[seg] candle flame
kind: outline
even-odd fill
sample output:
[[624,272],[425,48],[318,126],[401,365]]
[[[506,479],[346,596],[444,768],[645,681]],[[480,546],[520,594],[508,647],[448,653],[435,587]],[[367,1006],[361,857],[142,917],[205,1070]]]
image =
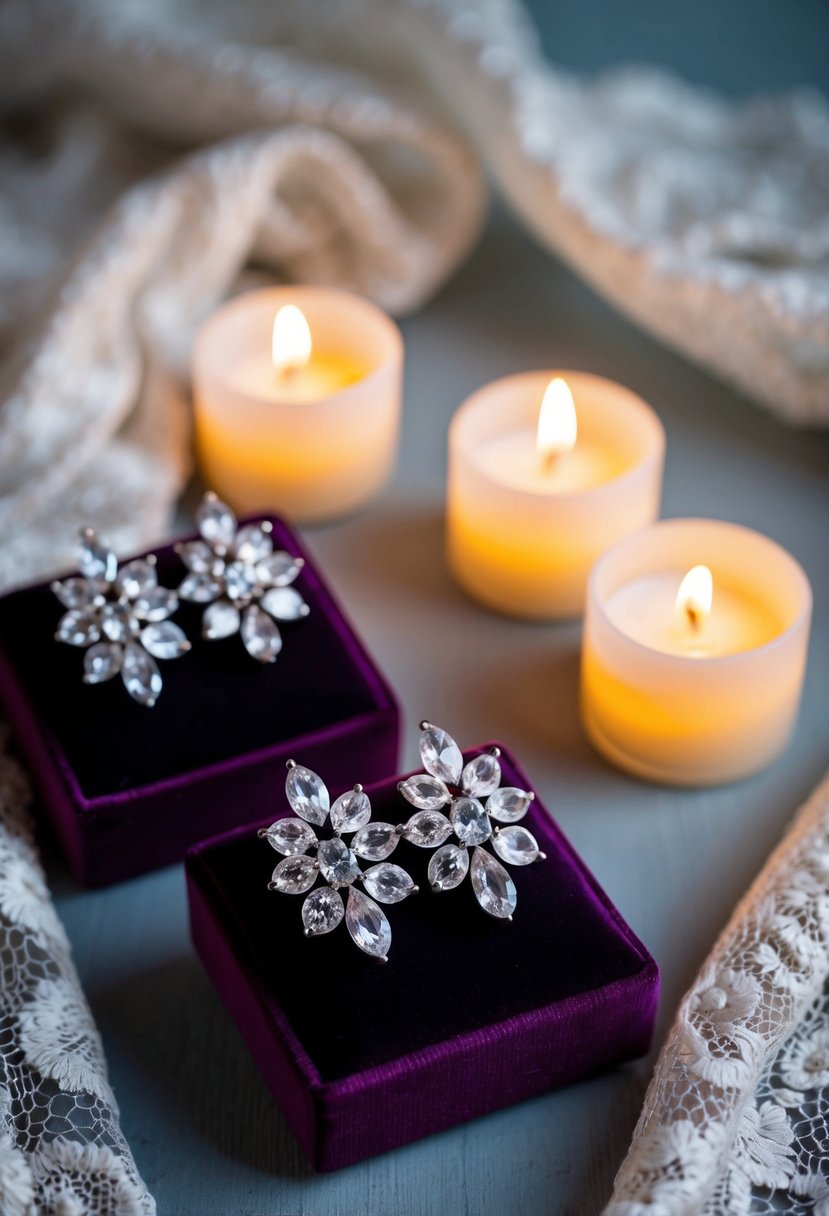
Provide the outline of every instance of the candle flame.
[[549,467],[557,457],[572,450],[576,444],[577,434],[577,420],[574,402],[570,388],[563,379],[556,377],[547,386],[541,404],[538,420],[536,447],[545,467]]
[[311,333],[306,318],[300,309],[293,305],[285,305],[277,310],[274,321],[272,336],[272,357],[275,370],[279,376],[289,375],[306,366],[311,357],[312,345]]
[[713,578],[710,569],[704,565],[697,565],[688,571],[681,583],[676,598],[676,609],[679,615],[695,630],[699,629],[711,611],[713,596]]

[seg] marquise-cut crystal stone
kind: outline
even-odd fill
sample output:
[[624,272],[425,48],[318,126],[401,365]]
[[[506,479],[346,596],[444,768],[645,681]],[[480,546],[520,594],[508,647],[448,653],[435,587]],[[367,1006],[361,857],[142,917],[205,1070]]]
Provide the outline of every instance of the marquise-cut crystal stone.
[[100,580],[77,577],[73,577],[60,581],[52,582],[51,589],[66,609],[88,609],[101,603],[106,589],[106,584]]
[[531,804],[532,800],[527,792],[515,787],[503,787],[491,795],[487,801],[486,806],[487,813],[494,819],[501,823],[513,823],[523,818],[526,814]]
[[184,579],[179,588],[179,595],[185,601],[197,603],[208,603],[218,598],[222,591],[222,583],[211,574],[190,572]]
[[282,648],[282,639],[280,631],[272,619],[256,605],[252,605],[244,610],[242,617],[240,631],[243,644],[250,655],[262,662],[274,662]]
[[365,888],[372,897],[381,903],[390,904],[399,902],[407,897],[414,889],[414,884],[409,874],[399,866],[388,862],[384,862],[365,871],[363,876]]
[[224,569],[224,559],[218,558],[211,546],[204,539],[180,544],[176,550],[186,567],[192,572],[198,574],[218,574]]
[[457,837],[464,845],[475,845],[480,844],[489,839],[492,831],[489,819],[482,804],[476,798],[462,797],[455,800],[452,805],[451,816],[451,822]]
[[346,925],[351,936],[357,946],[371,956],[386,960],[391,943],[391,928],[385,915],[376,902],[352,886],[349,891],[346,913]]
[[304,854],[308,848],[317,843],[317,838],[311,827],[303,819],[289,818],[283,818],[273,823],[265,832],[265,837],[275,850],[283,855]]
[[162,679],[154,659],[140,646],[134,643],[128,643],[124,649],[121,668],[121,675],[125,688],[131,697],[144,706],[153,707],[162,689]]
[[246,566],[239,562],[234,562],[227,565],[224,574],[225,592],[230,600],[247,602],[252,596],[256,583],[255,573],[252,567]]
[[398,788],[409,803],[420,810],[437,810],[442,806],[451,801],[451,795],[442,780],[430,774],[418,774],[407,779],[401,783]]
[[493,793],[500,786],[501,776],[501,769],[498,759],[490,753],[483,753],[472,760],[466,765],[463,771],[461,782],[464,792],[474,797],[484,797]]
[[428,773],[444,782],[457,784],[460,779],[463,766],[462,754],[456,742],[444,729],[430,725],[421,731],[419,742],[421,759]]
[[293,587],[281,587],[272,589],[266,592],[261,601],[262,608],[276,619],[283,621],[295,621],[309,615],[310,610],[300,594]]
[[117,575],[118,563],[115,553],[99,539],[92,529],[87,529],[82,532],[79,548],[79,567],[82,574],[89,579],[101,579],[108,583],[112,583]]
[[464,880],[469,868],[469,858],[467,850],[452,844],[448,844],[437,850],[430,860],[428,868],[428,879],[433,889],[439,891],[448,890],[458,886]]
[[100,631],[97,614],[80,610],[69,610],[59,621],[56,632],[56,639],[67,644],[80,647],[84,647],[98,641],[100,637]]
[[279,550],[258,562],[256,568],[257,576],[262,584],[277,587],[285,587],[294,581],[302,568],[303,562],[285,551]]
[[241,620],[240,614],[237,608],[226,601],[219,600],[207,606],[202,617],[202,634],[205,639],[214,640],[231,636],[239,631]]
[[101,609],[100,618],[101,633],[112,642],[125,643],[134,635],[132,615],[129,607],[121,603],[108,603]]
[[212,493],[204,494],[196,515],[197,526],[202,537],[210,544],[226,548],[231,546],[236,536],[237,522],[232,510]]
[[345,911],[342,898],[338,892],[329,887],[321,887],[311,892],[303,903],[302,918],[307,936],[318,936],[332,931],[342,921]]
[[175,659],[190,650],[190,644],[181,628],[175,623],[171,621],[163,621],[145,626],[140,635],[142,644],[146,650],[156,658],[164,660]]
[[382,822],[372,822],[361,828],[350,844],[354,853],[363,858],[374,861],[384,860],[394,851],[400,838],[393,825]]
[[138,617],[149,622],[158,622],[166,619],[174,613],[178,606],[178,598],[175,592],[167,588],[156,586],[145,589],[134,602],[134,611]]
[[493,835],[493,847],[500,858],[509,864],[516,865],[527,865],[537,860],[540,855],[539,847],[535,838],[529,830],[519,825],[513,825],[502,828]]
[[288,771],[285,784],[286,796],[291,807],[297,815],[308,822],[318,825],[324,824],[328,815],[330,804],[330,798],[328,790],[321,778],[311,770],[301,765],[293,765]]
[[452,833],[452,825],[445,815],[437,811],[418,811],[406,824],[405,836],[408,841],[418,847],[427,848],[432,848],[444,843]]
[[115,581],[115,587],[118,594],[130,600],[134,600],[146,590],[157,585],[157,575],[155,565],[146,559],[136,559],[119,568]]
[[517,901],[516,888],[509,874],[491,854],[478,846],[473,853],[470,867],[473,890],[480,905],[486,912],[495,917],[505,919],[510,917],[515,909]]
[[91,684],[102,683],[117,675],[121,668],[123,651],[121,647],[112,643],[99,643],[92,646],[84,653],[84,682]]
[[318,854],[320,871],[327,882],[338,885],[347,885],[354,881],[360,872],[357,860],[354,854],[340,838],[335,837],[320,843]]
[[337,797],[331,808],[331,825],[335,831],[347,833],[355,832],[367,824],[371,816],[371,806],[368,796],[360,790],[351,790]]
[[250,524],[239,529],[233,544],[233,552],[235,557],[244,564],[254,565],[259,561],[268,557],[272,550],[272,540],[269,532],[258,524]]
[[304,854],[287,855],[278,863],[273,872],[272,881],[276,889],[283,893],[294,894],[304,893],[312,887],[316,879],[318,871],[314,858]]

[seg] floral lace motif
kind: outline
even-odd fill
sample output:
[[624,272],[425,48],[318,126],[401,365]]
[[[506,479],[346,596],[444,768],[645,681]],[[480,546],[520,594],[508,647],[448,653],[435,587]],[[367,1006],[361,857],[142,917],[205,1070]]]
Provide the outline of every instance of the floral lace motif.
[[109,1083],[101,1042],[72,963],[68,941],[53,907],[32,839],[27,810],[28,789],[20,767],[7,753],[4,731],[0,740],[0,960],[3,972],[0,988],[0,1212],[5,1216],[153,1216],[156,1207],[141,1180],[119,1124],[117,1107]]
[[799,814],[791,829],[736,910],[681,1007],[660,1055],[628,1156],[618,1175],[607,1216],[774,1216],[829,1216],[829,774]]
[[[71,536],[84,524],[104,523],[117,550],[140,550],[161,535],[190,464],[183,382],[193,330],[252,256],[289,277],[348,285],[400,312],[422,304],[466,253],[479,227],[485,199],[472,145],[433,114],[429,94],[471,134],[504,192],[532,228],[610,299],[646,327],[791,419],[826,423],[829,394],[825,195],[829,118],[823,102],[805,94],[732,106],[656,72],[617,73],[588,85],[548,67],[517,0],[347,0],[333,4],[134,0],[117,5],[59,0],[7,0],[0,8],[0,66],[8,110],[58,98],[35,142],[54,146],[51,158],[0,151],[4,182],[0,231],[0,337],[25,337],[0,413],[0,586],[71,562]],[[826,973],[829,859],[824,792],[740,909],[680,1012],[651,1089],[633,1153],[619,1177],[613,1212],[674,1211],[736,1211],[788,1168],[790,1146],[797,1164],[788,1188],[805,1210],[829,1216],[825,1174],[826,1115],[817,1090],[787,1106],[779,1093],[756,1100],[764,1069],[802,1017],[814,1025],[771,1088],[798,1096],[805,1074],[822,1077],[823,1017],[814,1003]],[[46,893],[21,806],[19,771],[0,760],[0,935],[5,976],[0,1024],[0,1082],[9,1092],[0,1151],[2,1210],[75,1210],[104,1196],[121,1211],[151,1211],[109,1103],[87,1094],[83,1121],[98,1149],[96,1190],[76,1201],[70,1182],[52,1185],[62,1143],[81,1144],[71,1096],[18,1054],[19,1014],[43,980],[76,981],[63,933]],[[92,1067],[97,1053],[92,1028],[71,1067]],[[423,105],[404,104],[372,76],[426,97]],[[126,1182],[110,1186],[105,1148],[120,1161]],[[722,1168],[733,1145],[745,1145],[742,1168]],[[67,270],[67,258],[81,233],[91,238]],[[769,1101],[782,1108],[794,1133],[791,1143]],[[41,307],[43,318],[34,334],[25,330]],[[333,66],[345,58],[366,72]]]

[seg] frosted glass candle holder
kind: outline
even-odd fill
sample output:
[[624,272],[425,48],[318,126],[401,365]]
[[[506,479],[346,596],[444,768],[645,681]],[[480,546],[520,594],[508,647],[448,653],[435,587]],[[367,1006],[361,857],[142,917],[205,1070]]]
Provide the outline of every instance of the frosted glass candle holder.
[[[738,780],[768,765],[785,748],[796,719],[806,664],[812,600],[808,578],[793,557],[766,536],[737,525],[700,518],[663,521],[623,539],[601,558],[590,575],[582,650],[581,711],[585,731],[597,749],[615,764],[649,780],[676,785],[707,786]],[[682,626],[672,614],[672,597],[686,571],[697,564],[707,565],[713,576],[713,600],[710,618],[692,638],[682,639]]]
[[[634,393],[610,381],[587,373],[551,370],[523,373],[492,382],[471,395],[456,412],[450,427],[447,514],[448,566],[463,589],[487,607],[511,616],[543,620],[574,617],[582,614],[588,573],[596,558],[620,537],[658,517],[665,447],[664,429],[653,410]],[[577,445],[547,475],[534,448],[539,407],[547,385],[555,376],[564,379],[572,392],[578,421]]]
[[[395,464],[401,409],[403,342],[396,324],[371,302],[346,291],[314,286],[270,288],[241,295],[211,314],[198,334],[193,354],[193,381],[197,448],[204,482],[242,514],[274,509],[300,523],[313,523],[348,514],[373,499],[383,489]],[[307,322],[313,345],[310,363],[291,376],[278,376],[272,358],[272,333],[276,312],[287,303],[299,307]]]

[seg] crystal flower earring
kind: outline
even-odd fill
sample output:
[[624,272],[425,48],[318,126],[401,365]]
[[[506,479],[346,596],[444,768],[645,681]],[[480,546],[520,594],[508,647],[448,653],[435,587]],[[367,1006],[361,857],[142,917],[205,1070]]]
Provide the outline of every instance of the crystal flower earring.
[[[464,766],[461,751],[454,739],[445,731],[424,721],[420,725],[420,754],[426,773],[412,776],[398,785],[401,795],[418,810],[399,830],[402,837],[418,847],[437,848],[428,865],[428,878],[434,892],[457,888],[469,872],[473,891],[480,906],[493,917],[510,920],[517,904],[517,891],[509,873],[484,846],[489,841],[500,860],[519,867],[545,858],[531,832],[517,823],[528,812],[535,794],[515,787],[501,787],[502,774],[497,747],[475,757]],[[446,843],[454,833],[458,843]],[[440,809],[449,806],[449,818]]]
[[189,572],[177,590],[182,600],[206,605],[202,619],[202,634],[205,639],[216,640],[240,634],[244,647],[252,657],[264,663],[274,662],[282,648],[282,635],[276,622],[297,621],[309,615],[310,609],[298,591],[291,586],[303,568],[304,560],[281,550],[274,550],[270,523],[266,521],[239,527],[234,512],[211,491],[204,495],[197,513],[197,524],[201,539],[177,546],[177,551]]
[[104,683],[119,674],[129,695],[142,706],[154,707],[162,688],[162,678],[155,659],[168,660],[178,658],[190,650],[190,643],[179,626],[168,619],[179,606],[176,592],[159,585],[153,555],[120,565],[115,553],[88,527],[81,532],[79,555],[80,576],[52,583],[50,587],[67,611],[58,623],[55,635],[57,641],[85,649],[83,681],[89,684]]
[[[308,894],[301,909],[305,935],[310,938],[331,932],[343,919],[355,944],[369,955],[386,963],[392,938],[391,927],[379,904],[395,904],[419,890],[403,868],[385,861],[399,841],[394,825],[371,821],[371,803],[360,784],[338,797],[331,806],[328,789],[316,773],[290,760],[285,787],[286,797],[297,818],[282,818],[257,833],[285,858],[276,865],[268,888],[286,894]],[[331,837],[319,838],[313,828],[329,824]],[[363,871],[358,858],[381,862]],[[355,833],[350,846],[341,837]],[[340,891],[348,891],[348,901],[345,905]],[[324,885],[314,887],[319,877]]]

